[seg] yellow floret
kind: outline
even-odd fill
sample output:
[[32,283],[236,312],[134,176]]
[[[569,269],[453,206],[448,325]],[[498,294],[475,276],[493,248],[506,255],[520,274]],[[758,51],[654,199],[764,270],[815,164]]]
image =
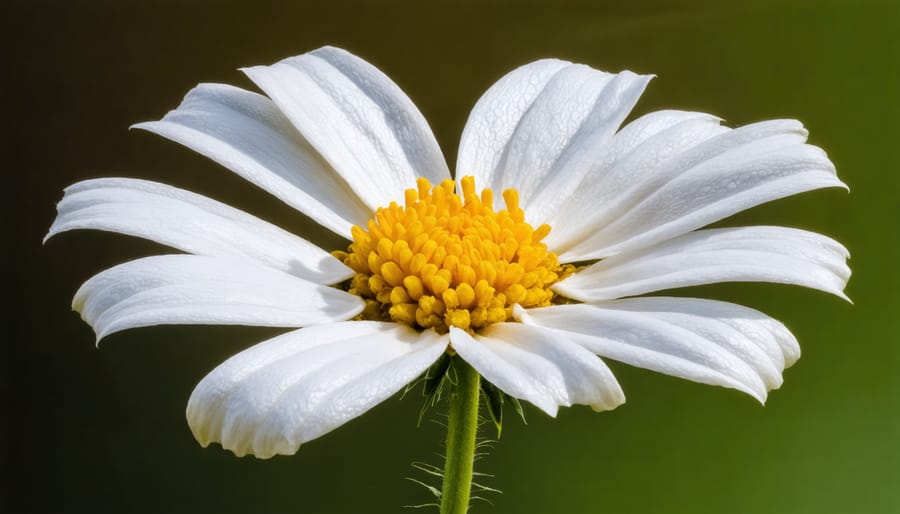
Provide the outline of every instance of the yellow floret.
[[460,182],[461,194],[455,193],[455,182],[448,180],[434,187],[424,178],[417,179],[417,188],[404,191],[404,206],[393,202],[389,206],[378,209],[365,228],[356,226],[352,230],[353,241],[348,251],[333,253],[356,273],[346,290],[367,300],[363,318],[389,320],[421,329],[433,328],[444,333],[452,326],[471,331],[510,319],[513,305],[518,304],[525,308],[549,305],[554,296],[549,286],[571,273],[571,266],[560,267],[557,258],[542,241],[550,232],[548,224],[535,228],[527,223],[515,189],[504,190],[502,196],[507,208],[494,212],[493,191],[486,189],[476,196],[474,177],[464,177]]

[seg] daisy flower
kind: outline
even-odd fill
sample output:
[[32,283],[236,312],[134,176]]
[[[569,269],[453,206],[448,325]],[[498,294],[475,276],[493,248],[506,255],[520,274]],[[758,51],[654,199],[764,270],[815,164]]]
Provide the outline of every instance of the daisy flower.
[[179,107],[158,121],[136,124],[209,157],[349,241],[347,247],[326,250],[251,215],[211,199],[161,183],[125,178],[88,179],[67,188],[48,236],[75,229],[97,229],[146,238],[186,253],[141,258],[100,272],[79,289],[72,304],[100,338],[129,328],[165,324],[229,324],[297,328],[233,356],[201,381],[189,399],[186,419],[202,446],[215,442],[239,455],[286,455],[391,397],[447,354],[474,378],[476,407],[479,376],[510,398],[526,400],[553,417],[559,407],[583,403],[598,411],[613,409],[626,398],[602,357],[694,381],[737,389],[763,402],[801,352],[795,339],[781,323],[749,307],[705,299],[641,295],[674,288],[722,282],[764,281],[805,286],[841,296],[849,274],[846,248],[825,236],[793,228],[761,226],[706,229],[701,227],[765,202],[824,187],[844,187],[823,150],[806,144],[807,132],[797,120],[766,121],[732,129],[710,114],[669,110],[649,113],[622,125],[652,77],[624,71],[615,75],[557,59],[538,60],[510,72],[490,88],[473,108],[460,140],[455,182],[425,118],[397,85],[372,65],[341,49],[326,47],[273,64],[242,69],[266,96],[224,84],[201,84],[188,93]]

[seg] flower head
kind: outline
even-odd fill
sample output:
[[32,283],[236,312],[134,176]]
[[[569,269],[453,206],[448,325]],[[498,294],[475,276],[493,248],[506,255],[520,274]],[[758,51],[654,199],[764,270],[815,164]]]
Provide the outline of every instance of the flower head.
[[627,72],[612,74],[560,60],[540,60],[512,71],[490,88],[474,107],[461,139],[455,183],[426,121],[406,95],[378,69],[341,49],[324,48],[274,64],[243,69],[267,96],[220,84],[200,84],[163,120],[136,125],[187,146],[211,158],[345,238],[349,245],[331,252],[237,209],[168,185],[126,178],[88,180],[68,187],[48,236],[74,229],[107,230],[154,240],[187,253],[143,258],[111,268],[85,282],[72,303],[101,338],[127,328],[163,324],[236,324],[298,328],[233,356],[202,380],[188,401],[187,422],[203,446],[216,441],[237,454],[263,457],[296,452],[300,445],[365,412],[403,388],[447,352],[460,356],[497,388],[554,416],[559,406],[586,404],[597,410],[613,409],[624,401],[622,390],[600,356],[699,382],[738,389],[761,401],[782,382],[782,371],[800,356],[796,340],[781,323],[744,306],[712,300],[637,295],[686,286],[720,282],[761,281],[801,285],[841,296],[849,274],[846,248],[825,236],[797,229],[766,226],[707,229],[701,227],[758,204],[813,189],[844,186],[822,149],[805,144],[807,133],[798,121],[777,119],[730,130],[711,114],[678,111],[655,111],[621,126],[651,78]]

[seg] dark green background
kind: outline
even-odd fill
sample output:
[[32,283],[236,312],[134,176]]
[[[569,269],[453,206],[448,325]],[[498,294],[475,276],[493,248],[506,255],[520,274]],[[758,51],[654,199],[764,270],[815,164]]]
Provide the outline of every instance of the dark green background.
[[771,285],[721,285],[678,292],[741,302],[782,319],[800,339],[804,355],[765,407],[734,391],[703,386],[611,363],[630,400],[615,412],[596,414],[583,407],[563,410],[556,421],[529,407],[527,427],[510,418],[499,445],[477,468],[497,476],[486,483],[504,491],[472,511],[491,513],[900,513],[900,276],[900,106],[900,9],[895,1],[688,2],[418,3],[329,1],[306,5],[283,2],[98,2],[5,2],[4,217],[13,240],[5,249],[4,421],[3,510],[15,512],[400,512],[403,505],[427,502],[428,494],[402,477],[426,478],[408,465],[416,459],[436,463],[442,432],[434,423],[415,428],[419,398],[394,399],[287,458],[259,461],[195,444],[184,419],[184,407],[194,384],[226,357],[278,331],[231,327],[158,327],[115,334],[95,350],[92,331],[68,308],[72,293],[90,275],[118,262],[165,251],[152,243],[109,234],[74,232],[40,245],[65,185],[99,175],[149,178],[197,191],[253,212],[329,247],[339,243],[275,200],[215,164],[159,137],[126,128],[135,122],[160,118],[198,81],[219,81],[251,87],[236,67],[268,63],[327,44],[344,47],[374,63],[397,81],[425,113],[452,165],[467,113],[484,89],[511,68],[541,57],[561,57],[612,71],[624,69],[657,74],[636,113],[674,107],[712,112],[734,125],[776,117],[795,117],[808,124],[812,143],[825,147],[853,192],[819,191],[765,205],[725,221],[724,225],[785,224],[826,232],[852,251],[851,305],[813,290]]

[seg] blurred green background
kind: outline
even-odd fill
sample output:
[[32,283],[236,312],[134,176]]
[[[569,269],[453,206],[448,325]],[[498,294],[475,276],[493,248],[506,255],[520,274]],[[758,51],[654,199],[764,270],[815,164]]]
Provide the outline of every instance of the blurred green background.
[[409,466],[415,460],[437,463],[443,432],[432,422],[415,427],[420,398],[395,399],[304,448],[294,457],[260,461],[197,445],[187,428],[183,411],[193,386],[223,359],[279,331],[231,327],[158,327],[115,334],[95,350],[93,333],[68,306],[79,283],[110,265],[166,250],[152,243],[104,233],[69,233],[40,246],[63,187],[77,180],[106,175],[148,178],[190,189],[242,208],[332,248],[343,244],[282,204],[204,158],[153,135],[126,129],[134,122],[158,119],[198,82],[217,81],[252,87],[236,67],[268,63],[327,44],[344,47],[377,65],[403,87],[428,118],[452,166],[459,136],[471,106],[490,84],[513,67],[541,57],[560,57],[612,71],[624,69],[658,74],[634,114],[665,108],[695,109],[721,115],[731,126],[776,117],[797,117],[810,128],[811,142],[826,149],[853,192],[819,191],[765,205],[726,220],[724,225],[781,224],[818,230],[841,240],[852,251],[851,305],[819,292],[774,285],[720,285],[677,292],[739,302],[762,310],[785,322],[800,339],[804,355],[765,407],[737,392],[685,382],[611,362],[630,400],[616,411],[597,415],[586,408],[564,409],[555,421],[527,406],[528,426],[508,418],[501,441],[477,469],[497,476],[485,482],[504,491],[473,507],[475,513],[900,513],[900,278],[900,8],[896,1],[626,2],[280,2],[159,1],[134,3],[107,0],[55,2],[5,2],[5,135],[3,139],[6,231],[14,236],[4,253],[6,277],[2,510],[9,512],[223,512],[382,513],[429,501],[429,494],[403,477],[428,478]]

